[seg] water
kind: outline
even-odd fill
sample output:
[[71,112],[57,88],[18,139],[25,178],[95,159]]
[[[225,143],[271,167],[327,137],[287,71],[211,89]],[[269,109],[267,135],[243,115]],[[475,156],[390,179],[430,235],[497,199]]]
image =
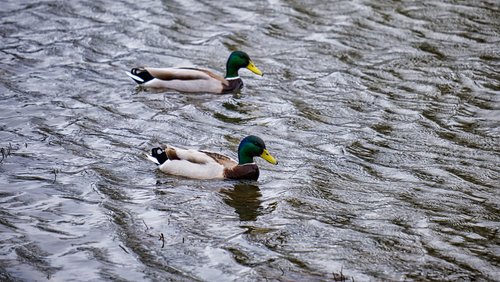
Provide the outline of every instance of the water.
[[[500,275],[499,115],[500,95],[499,6],[497,1],[248,1],[244,3],[213,1],[5,1],[1,2],[0,133],[0,281],[169,281],[329,281],[333,280],[362,281],[404,280],[408,281],[497,280]],[[249,134],[261,136],[280,163],[277,167],[258,159],[262,177],[257,181],[199,181],[164,175],[143,157],[149,149],[163,143],[218,151],[234,156],[240,139]],[[201,66],[223,73],[228,54],[235,49],[246,51],[265,75],[261,78],[245,70],[240,71],[246,87],[234,95],[184,94],[169,91],[137,89],[124,72],[135,66]]]

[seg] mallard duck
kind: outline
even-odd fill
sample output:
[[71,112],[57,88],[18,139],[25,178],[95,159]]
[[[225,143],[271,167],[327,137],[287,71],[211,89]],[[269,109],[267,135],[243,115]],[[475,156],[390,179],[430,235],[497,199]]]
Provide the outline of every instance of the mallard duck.
[[195,68],[151,68],[147,67],[137,68],[133,68],[127,74],[135,81],[143,87],[160,88],[166,88],[183,92],[198,92],[221,93],[230,93],[243,87],[243,83],[238,73],[240,68],[246,68],[258,75],[264,75],[255,65],[246,53],[241,51],[233,51],[230,55],[227,61],[226,68],[226,74],[224,78],[208,70]]
[[263,140],[256,136],[247,136],[240,142],[238,150],[238,162],[227,156],[213,152],[190,149],[181,149],[166,145],[164,148],[153,148],[151,154],[146,156],[151,160],[157,164],[160,170],[166,173],[190,178],[201,179],[244,179],[257,180],[259,176],[259,170],[257,165],[252,158],[256,157],[260,157],[272,164],[277,164],[278,162],[268,151]]

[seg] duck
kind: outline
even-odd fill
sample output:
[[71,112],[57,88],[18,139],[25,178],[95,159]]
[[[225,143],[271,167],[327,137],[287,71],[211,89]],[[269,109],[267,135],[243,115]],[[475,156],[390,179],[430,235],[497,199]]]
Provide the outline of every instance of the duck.
[[150,155],[146,154],[147,158],[158,165],[159,170],[167,174],[181,176],[194,179],[234,179],[257,180],[259,177],[259,169],[257,165],[254,161],[254,157],[259,157],[276,166],[279,162],[269,153],[263,140],[257,136],[251,135],[242,139],[238,148],[238,161],[219,153],[208,151],[192,149],[183,149],[174,147],[169,145],[153,148]]
[[235,51],[230,54],[226,64],[226,71],[225,78],[209,70],[190,67],[168,68],[153,68],[147,67],[133,68],[126,74],[142,87],[151,88],[164,88],[183,92],[198,93],[196,92],[223,94],[235,92],[243,87],[243,82],[238,73],[239,69],[246,68],[256,74],[262,76],[264,75],[255,65],[248,55],[242,51]]

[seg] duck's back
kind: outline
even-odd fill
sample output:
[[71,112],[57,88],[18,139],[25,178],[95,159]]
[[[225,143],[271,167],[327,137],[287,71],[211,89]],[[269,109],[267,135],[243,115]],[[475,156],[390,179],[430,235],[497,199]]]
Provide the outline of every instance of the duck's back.
[[207,70],[192,68],[145,68],[151,75],[153,79],[143,83],[143,87],[162,88],[166,88],[184,92],[210,92],[221,93],[223,90],[226,83],[223,77],[217,75]]
[[225,169],[229,167],[233,167],[237,166],[237,162],[231,158],[215,152],[194,150],[195,149],[183,149],[167,146],[165,151],[168,156],[168,160],[159,166],[160,170],[167,173],[191,178],[202,179],[220,179],[225,178]]

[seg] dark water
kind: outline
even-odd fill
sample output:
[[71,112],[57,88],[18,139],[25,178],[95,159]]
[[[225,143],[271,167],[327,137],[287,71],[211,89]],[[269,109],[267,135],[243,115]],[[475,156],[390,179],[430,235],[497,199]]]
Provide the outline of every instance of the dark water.
[[[169,281],[326,281],[346,279],[350,281],[449,281],[462,280],[499,281],[500,273],[500,44],[500,6],[497,1],[227,1],[6,1],[0,5],[0,148],[0,281]],[[274,167],[258,159],[262,177],[256,182],[190,180],[161,174],[143,156],[151,147],[164,143],[219,151],[234,156],[240,138],[250,134],[261,136],[281,164]],[[236,48],[248,52],[265,76],[260,78],[243,69],[240,73],[247,86],[236,95],[188,94],[137,88],[124,72],[133,66],[201,66],[223,72],[227,55]]]

